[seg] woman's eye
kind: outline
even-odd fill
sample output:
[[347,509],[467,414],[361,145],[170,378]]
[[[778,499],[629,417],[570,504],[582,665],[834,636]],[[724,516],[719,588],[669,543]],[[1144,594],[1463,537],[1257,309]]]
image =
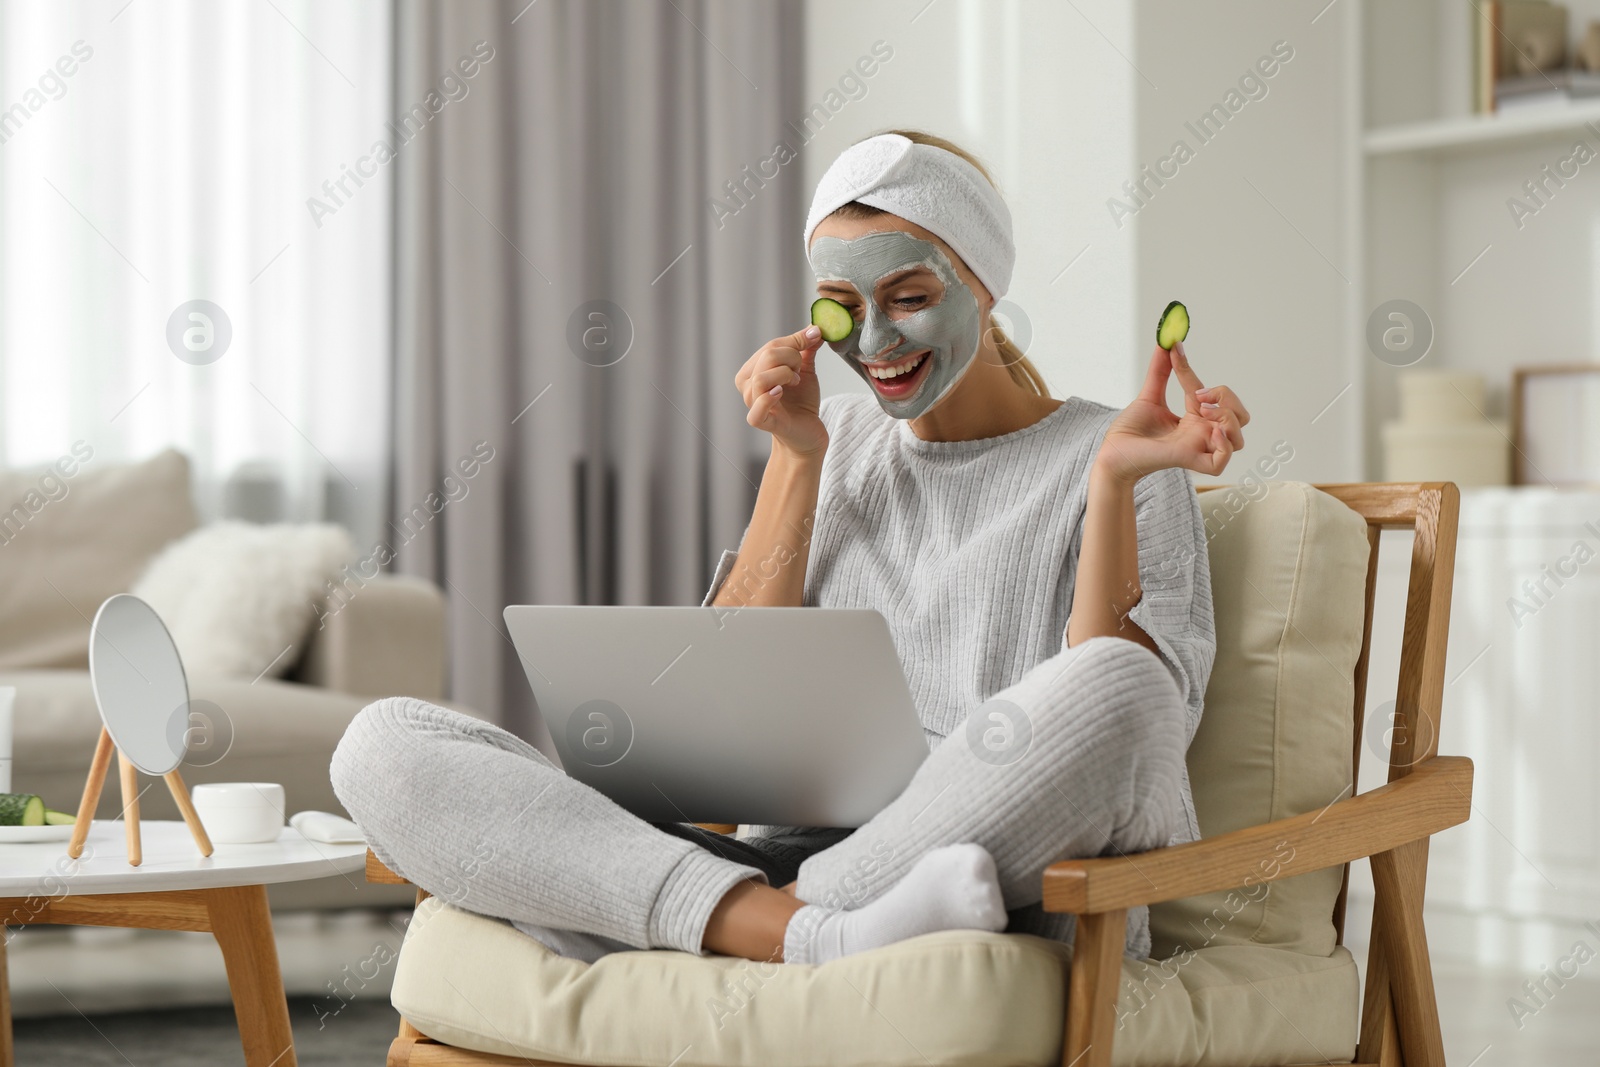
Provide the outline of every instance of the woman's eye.
[[896,298],[893,302],[897,307],[908,309],[914,309],[925,305],[927,301],[927,296],[919,295]]

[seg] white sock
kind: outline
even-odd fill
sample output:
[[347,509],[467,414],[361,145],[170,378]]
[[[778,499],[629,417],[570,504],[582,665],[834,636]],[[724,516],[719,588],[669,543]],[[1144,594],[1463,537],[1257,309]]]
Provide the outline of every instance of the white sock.
[[817,964],[939,930],[958,929],[1003,930],[1008,922],[992,857],[978,844],[957,844],[934,849],[919,859],[903,879],[872,903],[855,910],[836,910],[808,904],[793,915],[785,931],[784,962]]

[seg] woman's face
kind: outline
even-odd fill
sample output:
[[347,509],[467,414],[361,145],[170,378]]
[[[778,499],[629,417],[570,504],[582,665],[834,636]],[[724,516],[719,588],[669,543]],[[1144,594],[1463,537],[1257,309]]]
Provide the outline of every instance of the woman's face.
[[990,300],[987,292],[941,239],[900,217],[886,214],[864,219],[827,218],[815,230],[808,253],[817,282],[817,295],[832,298],[850,310],[857,324],[849,336],[829,345],[867,381],[888,415],[909,420],[925,413],[952,391],[977,356]]

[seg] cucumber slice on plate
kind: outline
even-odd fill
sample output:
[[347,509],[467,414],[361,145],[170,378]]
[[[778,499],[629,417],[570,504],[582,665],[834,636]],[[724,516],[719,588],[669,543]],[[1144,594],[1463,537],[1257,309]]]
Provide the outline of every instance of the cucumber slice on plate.
[[1158,321],[1157,342],[1160,347],[1170,351],[1174,345],[1186,338],[1190,324],[1189,314],[1184,304],[1173,300],[1167,306]]
[[0,793],[0,826],[40,826],[45,824],[45,807],[40,796],[28,794]]
[[76,814],[47,809],[44,813],[44,825],[71,825],[76,823]]
[[849,336],[855,325],[853,317],[849,310],[838,302],[829,298],[818,298],[811,306],[811,323],[819,328],[823,340],[830,342],[838,342]]

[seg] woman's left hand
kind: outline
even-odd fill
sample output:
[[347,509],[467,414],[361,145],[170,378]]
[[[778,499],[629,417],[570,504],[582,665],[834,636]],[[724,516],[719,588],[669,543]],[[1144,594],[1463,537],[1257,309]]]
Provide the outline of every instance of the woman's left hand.
[[[1154,350],[1145,382],[1139,396],[1118,415],[1108,430],[1095,463],[1113,477],[1131,483],[1158,470],[1177,467],[1215,476],[1222,472],[1233,452],[1243,447],[1242,428],[1251,417],[1229,386],[1202,387],[1179,341],[1170,352],[1159,347]],[[1183,389],[1186,411],[1180,416],[1168,410],[1165,386],[1174,371]]]

